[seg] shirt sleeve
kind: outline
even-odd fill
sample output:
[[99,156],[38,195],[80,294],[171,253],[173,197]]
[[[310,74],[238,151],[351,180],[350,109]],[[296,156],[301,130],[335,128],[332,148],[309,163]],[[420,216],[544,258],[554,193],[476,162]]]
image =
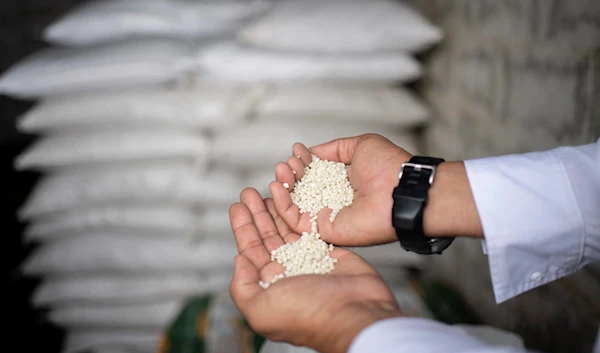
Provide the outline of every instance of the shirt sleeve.
[[[600,260],[600,138],[596,143],[578,147],[562,147],[550,151],[488,158],[465,161],[467,173],[484,232],[483,248],[488,255],[493,286],[497,302],[501,302],[528,290],[572,273],[591,262]],[[347,353],[382,352],[405,352],[436,353],[440,352],[522,353],[526,351],[521,348],[490,345],[470,335],[463,329],[422,318],[396,318],[377,322],[364,329],[353,341]]]
[[445,353],[449,352],[472,353],[522,353],[527,352],[522,348],[488,344],[470,335],[460,327],[447,325],[427,319],[419,318],[397,318],[379,321],[364,329],[353,341],[347,353],[363,353],[367,352],[396,353]]
[[600,138],[596,143],[577,147],[562,147],[548,151],[464,161],[468,177],[483,228],[485,238],[483,248],[488,257],[492,282],[497,303],[505,301],[523,292],[575,272],[590,262],[600,260]]

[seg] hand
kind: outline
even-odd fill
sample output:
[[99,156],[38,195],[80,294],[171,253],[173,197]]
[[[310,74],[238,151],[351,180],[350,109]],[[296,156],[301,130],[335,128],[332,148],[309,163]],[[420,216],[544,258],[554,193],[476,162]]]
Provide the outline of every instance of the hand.
[[270,252],[285,243],[292,242],[299,238],[278,215],[271,199],[263,200],[256,190],[248,188],[241,193],[241,202],[230,206],[230,217],[239,253],[234,262],[234,273],[230,288],[232,298],[252,328],[260,334],[274,341],[283,341],[302,346],[307,346],[322,352],[346,352],[354,337],[367,326],[379,320],[402,315],[392,294],[377,272],[360,257],[347,249],[335,248],[330,255],[338,261],[334,270],[328,275],[306,275],[283,278],[265,290],[258,285],[259,281],[269,281],[275,274],[284,273],[284,266],[270,260]]
[[[270,189],[277,211],[289,226],[296,232],[310,231],[309,214],[300,215],[298,207],[292,203],[290,193],[295,181],[303,177],[305,167],[311,162],[311,153],[322,159],[344,163],[349,166],[348,171],[349,180],[355,191],[355,198],[353,204],[342,209],[333,223],[329,221],[330,209],[323,209],[318,216],[318,229],[323,239],[334,244],[344,246],[362,246],[389,243],[397,240],[391,219],[391,212],[393,204],[392,193],[394,188],[398,183],[398,177],[402,163],[407,161],[413,156],[380,135],[368,134],[353,138],[339,139],[308,149],[299,142],[293,146],[293,156],[289,158],[287,163],[279,163],[276,168],[276,181],[271,184]],[[290,185],[289,191],[283,185],[284,181]],[[295,176],[291,170],[296,170]]]
[[[279,163],[276,167],[276,181],[270,184],[270,188],[276,210],[293,231],[299,233],[310,230],[309,214],[300,215],[298,207],[292,203],[290,195],[295,182],[304,176],[304,167],[311,163],[311,153],[322,159],[349,164],[348,172],[349,180],[355,191],[355,199],[353,204],[341,210],[333,223],[328,220],[331,210],[325,209],[320,212],[317,219],[319,232],[325,241],[342,246],[365,246],[389,243],[397,240],[391,217],[393,203],[392,194],[399,181],[398,177],[402,164],[412,158],[411,154],[379,135],[368,134],[355,137],[338,139],[308,149],[300,143],[293,145],[293,156],[288,159],[287,163]],[[434,237],[453,236],[462,236],[483,237],[483,232],[463,162],[445,162],[438,166],[434,182],[429,190],[427,204],[424,213],[423,224],[425,235]],[[286,189],[282,183],[287,183],[290,187]]]

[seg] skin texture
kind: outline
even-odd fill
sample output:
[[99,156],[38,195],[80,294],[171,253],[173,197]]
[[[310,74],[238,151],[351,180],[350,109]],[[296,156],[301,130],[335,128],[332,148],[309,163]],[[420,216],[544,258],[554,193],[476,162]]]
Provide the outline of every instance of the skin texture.
[[[292,229],[299,233],[310,230],[309,214],[299,214],[299,208],[292,203],[290,195],[295,181],[302,179],[304,168],[311,162],[311,152],[322,159],[348,164],[349,179],[355,191],[355,199],[352,205],[341,210],[332,224],[328,219],[331,210],[325,209],[320,212],[318,218],[318,228],[323,239],[329,243],[342,246],[365,246],[381,244],[397,241],[391,220],[391,211],[393,203],[392,194],[394,188],[398,183],[398,177],[402,163],[406,162],[413,156],[380,135],[368,134],[350,138],[339,139],[307,149],[304,145],[298,143],[293,146],[293,156],[288,159],[287,163],[279,163],[276,167],[276,181],[270,184],[270,189],[277,212]],[[428,195],[428,203],[424,215],[424,230],[426,235],[434,237],[453,236],[483,237],[483,233],[464,167],[463,162],[441,163],[437,169],[436,176]],[[291,187],[285,188],[282,183],[286,183]]]
[[241,194],[241,202],[230,206],[231,223],[239,253],[234,262],[234,274],[230,287],[232,298],[253,329],[271,340],[289,342],[296,345],[307,346],[321,352],[341,353],[346,352],[353,338],[367,326],[382,319],[401,316],[400,310],[390,290],[375,270],[359,256],[347,249],[337,248],[330,255],[338,261],[334,270],[329,275],[306,275],[284,278],[273,284],[266,291],[258,285],[260,280],[268,281],[275,275],[284,271],[283,265],[270,261],[270,252],[286,242],[293,242],[299,238],[277,214],[271,199],[263,200],[255,189],[245,189]]
[[[263,200],[255,189],[246,189],[241,193],[240,202],[230,206],[230,218],[239,252],[234,264],[234,274],[230,288],[233,300],[254,330],[270,339],[309,347],[324,353],[345,353],[352,341],[364,328],[379,320],[403,315],[388,287],[374,269],[356,254],[346,249],[336,248],[330,255],[338,260],[335,270],[327,275],[307,275],[284,278],[264,290],[258,285],[259,281],[268,281],[276,274],[285,272],[283,266],[270,260],[270,252],[285,243],[297,240],[301,232],[310,231],[309,214],[300,215],[297,206],[292,204],[290,194],[296,181],[303,176],[304,167],[311,162],[311,152],[323,159],[349,164],[348,175],[355,192],[355,199],[352,205],[341,210],[333,223],[328,221],[330,210],[320,211],[318,218],[319,233],[326,242],[344,246],[364,246],[382,244],[398,241],[391,225],[392,191],[398,183],[398,175],[402,164],[413,156],[380,135],[367,134],[356,137],[335,140],[309,149],[299,143],[293,145],[293,156],[276,166],[276,180],[269,185],[273,199]],[[424,215],[424,230],[427,236],[461,236],[482,237],[483,233],[464,166],[462,162],[441,163],[429,192]]]

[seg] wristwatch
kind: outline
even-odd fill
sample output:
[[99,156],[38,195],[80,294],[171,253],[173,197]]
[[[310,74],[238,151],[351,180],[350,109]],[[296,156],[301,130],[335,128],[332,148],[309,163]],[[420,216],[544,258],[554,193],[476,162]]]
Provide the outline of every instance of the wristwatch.
[[420,156],[414,156],[407,163],[403,163],[399,176],[399,183],[393,192],[392,223],[401,246],[403,249],[421,254],[440,254],[454,241],[453,237],[432,238],[424,236],[423,227],[423,214],[427,201],[428,191],[434,180],[436,168],[444,159]]

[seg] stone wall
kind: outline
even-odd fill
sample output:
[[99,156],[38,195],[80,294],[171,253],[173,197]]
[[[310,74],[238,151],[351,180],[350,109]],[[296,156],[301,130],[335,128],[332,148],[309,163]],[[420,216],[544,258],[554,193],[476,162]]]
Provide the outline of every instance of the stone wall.
[[[427,75],[417,87],[434,108],[437,118],[425,132],[428,153],[453,160],[543,150],[562,145],[576,145],[594,141],[600,137],[600,1],[556,0],[454,0],[411,0],[413,4],[444,30],[446,37],[442,44],[424,56]],[[439,275],[458,287],[471,305],[487,323],[519,333],[524,337],[529,347],[547,352],[591,352],[600,321],[600,272],[597,267],[589,267],[577,274],[529,292],[497,306],[492,292],[487,259],[482,253],[480,241],[460,239],[442,256],[433,258],[430,273]]]

